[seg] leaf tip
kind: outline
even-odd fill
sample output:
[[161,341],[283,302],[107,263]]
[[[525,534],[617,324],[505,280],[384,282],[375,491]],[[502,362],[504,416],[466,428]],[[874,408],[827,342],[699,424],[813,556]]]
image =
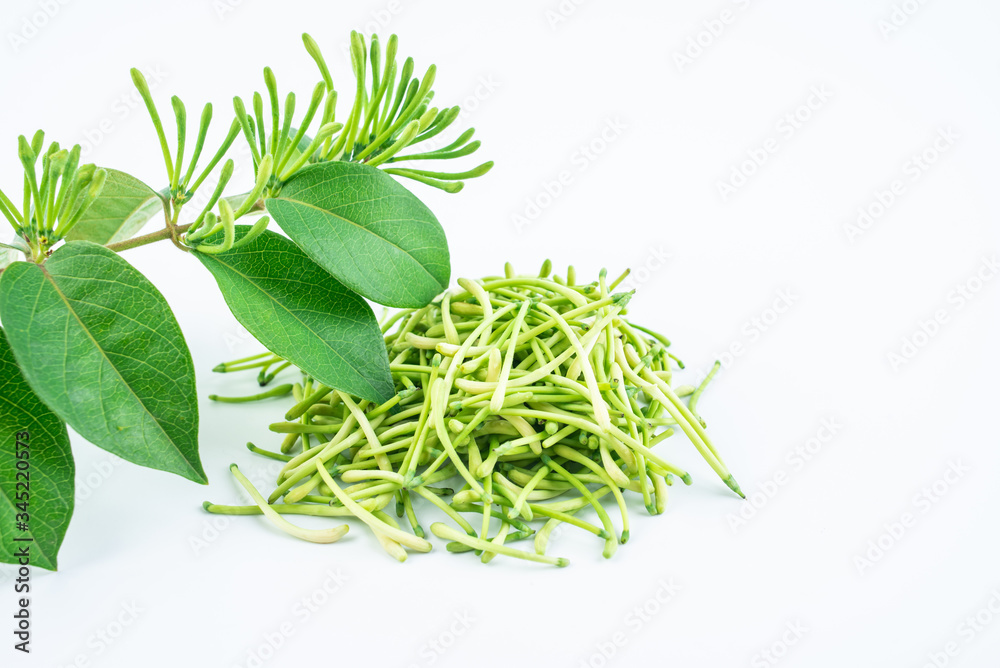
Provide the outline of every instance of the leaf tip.
[[178,468],[169,469],[165,468],[162,469],[176,474],[197,484],[208,485],[209,481],[201,463],[196,457],[193,461],[188,461],[187,470],[181,470]]

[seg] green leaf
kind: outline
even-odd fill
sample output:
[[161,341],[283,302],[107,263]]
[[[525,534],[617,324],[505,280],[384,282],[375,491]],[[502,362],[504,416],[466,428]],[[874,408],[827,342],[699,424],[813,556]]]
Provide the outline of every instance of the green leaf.
[[[20,372],[2,329],[0,329],[0,498],[0,550],[0,562],[17,563],[14,553],[27,545],[31,565],[51,570],[57,569],[57,555],[73,512],[75,468],[66,426],[34,393]],[[18,523],[26,520],[28,531],[17,530]],[[26,506],[28,517],[21,516]]]
[[242,193],[221,198],[221,199],[226,201],[234,211],[238,210],[251,193],[249,192]]
[[0,243],[0,272],[12,263],[24,257],[22,253],[12,247]]
[[133,463],[171,472],[198,482],[206,482],[197,449],[198,413],[193,363],[179,326],[164,298],[146,278],[112,251],[94,243],[73,241],[57,249],[43,266],[19,261],[8,267],[0,277],[0,312],[10,345],[29,384],[47,405],[87,440]]
[[[290,361],[321,383],[372,401],[386,401],[394,392],[383,336],[372,311],[363,299],[336,281],[288,239],[274,232],[266,231],[244,247],[216,255],[193,253],[214,276],[229,307],[239,322],[268,349]],[[236,226],[240,237],[249,230],[249,226]]]
[[266,201],[267,210],[284,231],[317,263],[349,288],[378,303],[399,307],[419,307],[426,304],[447,287],[450,276],[449,254],[444,231],[430,210],[408,190],[380,170],[366,165],[337,161],[307,167],[288,180],[277,197]]
[[19,236],[16,236],[8,242],[0,242],[0,272],[9,265],[14,262],[25,258],[25,254],[30,253],[30,250],[24,239]]
[[[313,139],[307,132],[293,150],[286,164],[290,165],[295,163],[300,158],[302,154],[308,150],[312,143]],[[289,141],[294,138],[298,131],[298,128],[292,127],[289,131]]]
[[161,197],[146,184],[128,174],[112,169],[107,169],[107,179],[100,195],[83,215],[66,237],[70,240],[85,240],[104,245],[121,241],[131,238],[155,215],[162,210],[163,205]]

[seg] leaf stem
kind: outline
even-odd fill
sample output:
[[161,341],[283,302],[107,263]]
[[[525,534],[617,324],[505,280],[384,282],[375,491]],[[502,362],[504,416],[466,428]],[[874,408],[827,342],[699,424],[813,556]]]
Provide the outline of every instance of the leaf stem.
[[[177,228],[177,223],[182,205],[177,204],[171,201],[165,201],[163,206],[166,228],[170,234],[169,238],[177,248],[185,252],[190,252],[190,249],[180,243],[179,239],[180,235]],[[170,209],[173,209],[173,214],[171,214]]]

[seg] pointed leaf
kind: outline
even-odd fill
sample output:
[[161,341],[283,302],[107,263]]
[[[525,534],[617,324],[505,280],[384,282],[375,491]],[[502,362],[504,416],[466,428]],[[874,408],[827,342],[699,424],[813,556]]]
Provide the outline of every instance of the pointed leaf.
[[[227,303],[239,322],[268,349],[292,362],[321,383],[372,401],[386,401],[394,392],[383,336],[372,311],[363,299],[340,284],[305,255],[293,242],[278,234],[267,231],[245,246],[217,255],[193,253],[214,276]],[[238,235],[242,236],[250,227],[237,226]]]
[[126,240],[133,236],[154,216],[162,210],[163,205],[160,196],[144,183],[128,174],[112,169],[107,169],[107,178],[100,195],[83,215],[66,237],[70,240],[85,240],[104,245]]
[[[51,570],[57,569],[57,555],[73,512],[75,467],[65,424],[38,398],[20,372],[2,329],[0,329],[0,527],[0,561],[17,564],[16,551],[28,545],[31,565]],[[18,529],[19,521],[27,524],[27,530]]]
[[142,275],[113,251],[89,242],[71,242],[57,249],[43,266],[18,261],[7,268],[0,278],[0,312],[11,348],[29,384],[46,404],[87,440],[133,463],[171,472],[198,482],[206,482],[197,449],[198,414],[193,363],[176,320],[160,292]]
[[367,298],[387,306],[418,307],[426,304],[447,287],[450,276],[450,259],[444,231],[430,210],[404,187],[380,170],[366,165],[339,161],[310,166],[295,174],[283,187],[277,198],[266,200],[267,210],[284,231],[314,260],[346,286]]

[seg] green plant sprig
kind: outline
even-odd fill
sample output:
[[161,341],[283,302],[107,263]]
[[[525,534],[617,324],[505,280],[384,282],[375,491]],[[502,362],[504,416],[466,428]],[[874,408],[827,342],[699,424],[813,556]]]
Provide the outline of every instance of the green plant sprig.
[[[256,165],[271,154],[275,167],[268,194],[277,197],[284,182],[309,164],[337,161],[356,162],[376,167],[402,160],[438,160],[462,157],[476,151],[481,144],[477,141],[469,142],[474,132],[471,128],[445,149],[421,153],[403,154],[405,149],[440,134],[459,118],[460,108],[456,106],[440,110],[429,105],[435,94],[432,89],[437,69],[432,64],[422,78],[413,77],[414,63],[412,57],[405,60],[396,86],[398,38],[390,35],[384,55],[378,35],[373,35],[367,48],[360,33],[352,32],[350,53],[355,82],[354,100],[344,123],[335,122],[338,96],[330,71],[318,45],[310,35],[303,34],[306,50],[316,63],[322,78],[315,86],[306,112],[295,129],[293,118],[296,102],[294,93],[288,93],[282,106],[275,75],[269,67],[264,70],[267,106],[265,110],[265,96],[258,92],[252,96],[252,115],[241,97],[234,98],[235,113]],[[387,173],[408,178],[450,192],[462,190],[464,180],[484,175],[493,167],[492,161],[461,172],[434,172],[406,169],[386,169]],[[319,117],[319,130],[311,140],[307,135],[322,105],[323,112]]]
[[223,142],[198,177],[194,177],[213,118],[213,107],[210,102],[204,106],[200,119],[194,147],[185,173],[185,156],[187,133],[187,114],[185,105],[178,96],[171,97],[171,107],[174,113],[177,136],[175,151],[171,150],[161,118],[144,75],[134,67],[131,71],[132,80],[143,101],[152,122],[160,144],[168,180],[163,209],[166,223],[164,236],[170,238],[177,247],[183,250],[189,249],[180,236],[191,227],[197,228],[209,210],[215,205],[233,174],[233,164],[228,161],[220,174],[219,183],[206,208],[194,223],[182,227],[179,222],[181,212],[185,204],[190,202],[202,184],[212,173],[231,147],[239,132],[239,123],[234,119]]
[[[249,213],[262,210],[266,199],[279,196],[284,184],[307,165],[343,161],[384,167],[386,172],[453,193],[462,190],[465,180],[485,175],[494,165],[491,161],[457,173],[388,166],[394,162],[408,160],[446,160],[473,154],[481,144],[471,140],[475,130],[469,129],[444,148],[421,153],[402,153],[405,149],[440,134],[460,117],[460,107],[429,108],[437,68],[432,65],[422,79],[413,76],[414,61],[406,58],[396,87],[398,38],[390,36],[384,56],[377,35],[372,36],[368,49],[360,33],[351,33],[351,55],[356,84],[355,97],[345,125],[335,121],[338,95],[329,69],[317,43],[307,34],[302,34],[305,47],[318,66],[322,78],[313,89],[303,116],[295,123],[296,95],[289,91],[282,102],[274,70],[264,68],[265,95],[255,91],[249,108],[239,95],[232,101],[235,118],[222,145],[198,178],[193,179],[213,114],[211,103],[204,107],[191,161],[183,178],[187,124],[186,108],[178,97],[170,98],[177,129],[176,150],[172,150],[159,113],[142,73],[132,69],[132,79],[146,106],[158,138],[168,178],[168,197],[164,200],[165,230],[120,244],[116,251],[168,238],[184,250],[203,250],[215,254],[231,248],[224,242],[206,245],[203,240],[226,230],[221,211],[211,214],[225,192],[234,170],[224,165],[216,188],[195,220],[187,225],[180,224],[180,211],[227,153],[237,135],[242,134],[250,150],[255,176],[255,186],[234,212],[234,224]],[[267,228],[267,224],[257,222],[244,243],[250,242]],[[318,128],[312,138],[308,133],[318,120]],[[212,225],[204,224],[208,215],[215,215]]]
[[171,106],[173,110],[177,129],[176,158],[172,157],[172,151],[166,137],[161,119],[147,82],[143,74],[138,69],[132,68],[131,73],[132,80],[146,107],[154,126],[161,148],[169,182],[169,198],[179,207],[190,200],[200,186],[225,156],[238,134],[239,126],[235,120],[231,125],[230,130],[215,154],[196,179],[192,180],[202,153],[213,116],[213,107],[211,103],[205,104],[199,123],[198,133],[187,171],[182,178],[184,164],[187,127],[187,117],[185,105],[176,95],[171,98]]
[[[35,261],[44,260],[53,246],[66,237],[91,205],[101,194],[107,175],[106,170],[98,169],[92,164],[79,165],[81,148],[78,144],[66,151],[56,142],[51,143],[46,151],[42,152],[45,133],[39,130],[30,141],[22,134],[18,140],[18,154],[24,173],[24,198],[21,210],[0,190],[0,212],[9,221],[17,235],[25,240]],[[41,174],[37,173],[41,161]]]
[[[131,462],[206,483],[198,442],[199,419],[194,364],[180,327],[163,295],[118,252],[168,240],[210,273],[238,322],[277,355],[237,366],[256,369],[262,387],[294,364],[325,387],[385,405],[385,420],[394,390],[381,331],[367,300],[394,307],[423,307],[449,285],[450,257],[444,230],[431,211],[384,168],[404,149],[440,130],[458,115],[430,110],[434,69],[421,81],[411,80],[412,60],[405,63],[396,89],[395,36],[383,56],[376,37],[368,54],[359,34],[351,35],[357,95],[346,123],[336,121],[337,94],[329,70],[318,54],[322,81],[313,88],[307,105],[298,105],[294,93],[281,98],[273,70],[264,69],[266,95],[252,95],[249,112],[237,97],[228,133],[206,163],[208,134],[215,115],[211,103],[202,107],[196,130],[180,97],[169,99],[174,126],[167,127],[144,76],[136,69],[130,75],[151,119],[165,170],[166,186],[155,188],[124,171],[80,163],[81,147],[46,146],[43,132],[18,139],[18,157],[23,168],[23,198],[16,203],[0,190],[0,213],[17,235],[0,248],[0,386],[14,398],[0,404],[0,432],[14,434],[29,428],[39,435],[33,473],[59,485],[33,499],[31,536],[42,567],[53,568],[73,510],[73,460],[67,426],[92,443]],[[461,185],[455,180],[484,174],[491,164],[449,176],[409,169],[405,176],[454,191]],[[230,193],[238,167],[253,167],[254,183],[249,193]],[[0,469],[0,495],[13,499],[19,494],[13,468]],[[249,142],[251,158],[245,165],[227,156],[240,133]],[[15,553],[12,532],[0,532],[0,561]],[[0,505],[0,524],[14,527],[16,507]],[[393,520],[374,507],[368,521],[392,528]],[[15,458],[13,438],[0,442],[0,457]],[[162,214],[163,228],[139,235],[145,224]],[[371,93],[365,85],[368,61],[374,70]],[[306,35],[306,48],[317,57],[319,47]],[[286,235],[267,229],[273,221]]]

